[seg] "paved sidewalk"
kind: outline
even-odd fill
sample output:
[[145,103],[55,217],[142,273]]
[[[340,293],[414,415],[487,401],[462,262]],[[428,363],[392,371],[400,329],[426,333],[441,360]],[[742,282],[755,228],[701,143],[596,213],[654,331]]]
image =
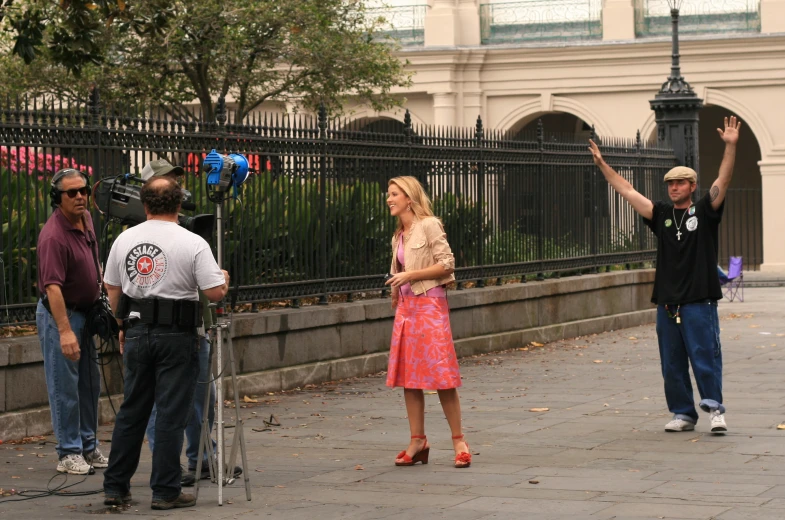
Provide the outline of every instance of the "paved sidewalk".
[[[409,441],[401,390],[386,389],[382,375],[262,397],[243,412],[248,417],[246,432],[253,500],[246,502],[241,481],[225,489],[226,504],[217,506],[215,485],[203,486],[197,508],[165,512],[151,511],[149,483],[150,457],[146,449],[133,487],[134,504],[120,515],[204,519],[238,518],[327,519],[556,519],[780,519],[785,517],[785,432],[775,428],[785,417],[785,289],[772,288],[745,290],[746,303],[721,303],[728,436],[708,435],[708,417],[703,414],[695,432],[665,433],[663,427],[670,417],[665,408],[654,327],[646,326],[587,337],[462,360],[464,423],[474,457],[471,469],[453,469],[449,431],[435,394],[427,394],[427,430],[432,447],[429,465],[397,468],[393,458]],[[0,445],[0,488],[43,488],[54,473],[56,457],[50,444]],[[106,512],[100,495],[51,497],[22,502],[0,503],[0,519],[88,518]],[[100,471],[69,491],[101,488]],[[274,412],[283,426],[262,433],[262,418]],[[102,427],[101,439],[109,439],[111,430]],[[548,412],[531,412],[532,408],[549,408]],[[82,479],[69,476],[69,485]]]

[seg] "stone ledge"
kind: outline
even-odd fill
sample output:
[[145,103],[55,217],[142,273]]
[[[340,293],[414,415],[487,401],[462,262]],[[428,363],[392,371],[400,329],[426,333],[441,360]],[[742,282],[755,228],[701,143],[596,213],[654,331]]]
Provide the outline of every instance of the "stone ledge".
[[[0,440],[19,439],[23,437],[52,434],[51,414],[49,406],[13,412],[0,414]],[[99,424],[114,422],[115,415],[108,397],[100,397],[99,402]],[[123,399],[123,395],[111,395],[114,410],[118,410]]]
[[[608,288],[654,283],[654,269],[623,271],[578,276],[534,282],[510,284],[448,292],[448,300],[451,309],[455,309],[585,292]],[[365,300],[332,306],[311,306],[298,309],[284,309],[249,315],[235,314],[232,329],[233,338],[279,333],[394,317],[394,312],[390,307],[389,299]]]

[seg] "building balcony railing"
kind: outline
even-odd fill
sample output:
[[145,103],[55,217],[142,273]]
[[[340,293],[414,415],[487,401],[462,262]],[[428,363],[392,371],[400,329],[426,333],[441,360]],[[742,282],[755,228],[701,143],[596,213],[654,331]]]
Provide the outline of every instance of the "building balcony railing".
[[531,41],[568,41],[598,39],[602,38],[601,0],[520,0],[516,2],[480,4],[481,40],[483,44],[516,43]]
[[392,6],[370,9],[366,11],[368,17],[382,20],[380,30],[376,33],[382,38],[395,40],[403,46],[419,46],[424,45],[424,30],[427,5],[423,4]]
[[[680,34],[724,33],[733,32],[761,32],[760,0],[713,0],[709,2],[704,0],[684,0],[680,8],[679,29]],[[671,15],[667,0],[635,0],[635,33],[637,37],[662,36],[671,34]]]

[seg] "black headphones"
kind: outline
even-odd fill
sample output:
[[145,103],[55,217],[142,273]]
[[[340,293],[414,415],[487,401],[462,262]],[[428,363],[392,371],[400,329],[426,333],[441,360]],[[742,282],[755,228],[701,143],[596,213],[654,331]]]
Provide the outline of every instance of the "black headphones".
[[53,208],[60,204],[62,200],[62,194],[57,187],[57,183],[64,177],[71,174],[76,173],[80,174],[85,179],[88,197],[91,193],[91,187],[89,177],[82,171],[72,168],[67,168],[57,171],[52,179],[49,193],[50,197],[50,202]]

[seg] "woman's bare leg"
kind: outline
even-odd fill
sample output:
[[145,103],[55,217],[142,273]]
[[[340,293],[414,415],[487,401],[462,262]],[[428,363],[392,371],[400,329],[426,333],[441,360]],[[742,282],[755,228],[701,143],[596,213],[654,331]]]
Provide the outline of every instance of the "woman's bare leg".
[[461,414],[460,401],[457,389],[448,389],[446,390],[438,390],[439,397],[444,412],[451,430],[453,444],[456,455],[462,452],[470,452],[462,436],[462,419]]
[[[424,421],[424,412],[425,408],[424,395],[422,389],[408,389],[404,388],[404,395],[407,413],[410,426],[410,431],[412,436],[425,436]],[[422,438],[412,438],[406,451],[410,458],[423,449],[426,444],[426,439]]]

